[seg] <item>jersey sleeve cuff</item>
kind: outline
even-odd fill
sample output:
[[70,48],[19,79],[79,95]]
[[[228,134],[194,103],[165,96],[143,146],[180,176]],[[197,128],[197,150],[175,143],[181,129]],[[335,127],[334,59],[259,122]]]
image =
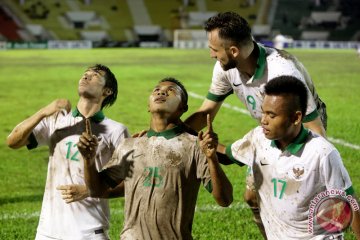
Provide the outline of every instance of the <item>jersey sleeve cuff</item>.
[[38,143],[36,139],[34,134],[32,132],[28,138],[29,142],[28,146],[27,144],[27,149],[30,150],[36,148],[38,145]]
[[353,195],[355,192],[352,186],[349,187],[349,188],[345,190],[347,196],[348,195]]
[[103,178],[107,185],[111,187],[111,188],[115,188],[119,183],[114,180],[106,174],[106,170],[100,172],[99,173],[101,177],[102,178]]
[[226,147],[226,154],[231,161],[240,166],[244,166],[245,164],[240,162],[236,160],[232,154],[232,152],[231,148],[232,144],[228,145]]
[[233,92],[233,90],[231,90],[231,91],[224,95],[216,95],[212,93],[208,92],[207,96],[205,97],[208,99],[215,102],[220,102],[226,99],[226,97],[232,94]]
[[205,187],[206,190],[210,193],[212,193],[213,189],[211,179]]
[[313,121],[315,119],[319,116],[319,114],[317,110],[314,110],[314,111],[304,117],[302,122],[306,123],[307,122]]

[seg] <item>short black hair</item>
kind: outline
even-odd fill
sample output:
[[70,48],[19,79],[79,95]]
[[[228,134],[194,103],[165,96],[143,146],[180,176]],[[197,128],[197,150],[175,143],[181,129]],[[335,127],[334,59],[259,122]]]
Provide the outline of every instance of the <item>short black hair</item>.
[[225,12],[223,13],[219,13],[216,15],[211,17],[206,21],[204,25],[204,29],[209,32],[215,29],[219,29],[219,37],[230,41],[234,44],[240,46],[245,45],[252,40],[251,29],[247,21],[242,17],[238,14],[234,12]]
[[172,77],[166,77],[159,81],[159,83],[164,82],[170,82],[174,83],[181,88],[182,92],[181,93],[183,106],[185,110],[185,113],[188,109],[188,103],[187,105],[188,99],[188,94],[186,89],[184,85],[178,80]]
[[117,80],[115,76],[107,66],[100,64],[96,64],[87,68],[96,72],[102,71],[105,72],[104,79],[105,77],[105,84],[104,88],[109,88],[112,92],[112,94],[106,97],[102,103],[101,109],[105,108],[103,107],[108,107],[114,104],[117,98],[118,91],[118,87]]
[[297,78],[292,76],[285,75],[274,78],[268,82],[265,86],[265,94],[274,96],[281,95],[287,95],[293,97],[293,101],[289,102],[288,106],[289,108],[289,112],[298,111],[299,109],[302,113],[303,117],[305,116],[307,107],[308,92],[306,86],[302,81]]

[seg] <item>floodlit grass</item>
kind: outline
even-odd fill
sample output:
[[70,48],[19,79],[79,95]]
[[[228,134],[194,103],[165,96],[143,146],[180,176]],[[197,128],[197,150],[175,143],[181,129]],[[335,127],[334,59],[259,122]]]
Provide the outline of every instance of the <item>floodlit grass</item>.
[[[11,150],[4,144],[6,137],[16,124],[57,98],[68,98],[75,107],[77,99],[77,83],[86,67],[98,62],[109,66],[118,78],[119,88],[118,102],[112,107],[104,111],[107,116],[127,125],[132,133],[148,128],[150,116],[147,111],[147,98],[154,85],[163,77],[172,76],[182,81],[190,92],[205,96],[209,87],[214,61],[209,58],[208,50],[140,49],[95,49],[91,50],[17,50],[0,52],[0,82],[2,91],[0,93],[0,110],[2,114],[0,121],[0,136],[2,140],[0,147],[1,170],[0,187],[0,239],[33,239],[35,235],[45,182],[48,153],[46,147],[29,151],[25,149]],[[360,61],[354,51],[334,50],[291,50],[304,64],[312,76],[320,96],[327,104],[329,117],[328,136],[336,139],[340,139],[356,146],[360,146],[360,117],[358,110],[360,99]],[[235,166],[225,166],[224,168],[234,186],[234,202],[230,208],[218,208],[211,195],[203,189],[200,190],[193,227],[193,235],[195,239],[260,239],[261,237],[255,225],[251,220],[252,216],[242,198],[245,187],[244,182],[246,169]],[[257,123],[248,116],[224,107],[220,111],[214,123],[214,128],[223,143],[228,144],[241,137]],[[336,143],[352,179],[355,190],[360,188],[360,151]],[[112,239],[118,239],[123,221],[123,199],[111,199],[112,218],[110,234]],[[189,111],[184,115],[183,119],[198,108],[203,101],[200,99],[189,97]],[[243,104],[231,95],[225,102],[243,108]],[[346,233],[346,239],[355,239],[351,233]]]

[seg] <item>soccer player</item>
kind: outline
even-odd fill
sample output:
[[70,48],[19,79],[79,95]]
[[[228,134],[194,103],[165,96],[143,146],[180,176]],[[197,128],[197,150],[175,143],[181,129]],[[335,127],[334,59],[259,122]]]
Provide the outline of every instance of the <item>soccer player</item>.
[[[213,71],[212,82],[206,98],[200,108],[186,119],[185,123],[193,129],[197,131],[201,130],[206,124],[206,115],[210,114],[212,120],[214,119],[223,102],[229,95],[234,93],[241,102],[245,104],[251,116],[260,122],[261,114],[261,105],[263,101],[264,93],[264,85],[275,77],[283,75],[290,75],[296,77],[306,85],[308,92],[308,106],[305,117],[303,118],[304,126],[324,136],[326,127],[326,108],[316,92],[312,81],[308,73],[302,64],[296,58],[285,51],[264,46],[254,41],[251,35],[251,30],[246,20],[237,14],[232,12],[220,13],[208,19],[205,24],[205,29],[208,34],[208,39],[211,57],[217,59]],[[252,170],[247,178],[247,189],[244,196],[246,202],[250,205],[255,217],[254,219],[263,233],[263,228],[259,216],[255,192],[253,192],[252,179]]]
[[[49,158],[47,178],[41,213],[36,236],[36,240],[51,239],[108,239],[107,231],[109,227],[109,208],[107,199],[90,198],[84,180],[84,169],[83,159],[76,144],[85,126],[85,118],[90,120],[94,135],[98,138],[98,150],[95,155],[94,159],[97,169],[101,169],[110,159],[115,148],[123,138],[129,137],[128,131],[125,126],[106,117],[101,109],[110,106],[116,101],[118,91],[117,80],[108,67],[98,64],[87,69],[79,81],[78,89],[79,99],[76,107],[71,111],[71,105],[68,99],[57,99],[17,125],[7,139],[8,146],[15,149],[26,146],[29,150],[45,144],[49,147]],[[108,197],[123,195],[123,186],[112,188],[106,193]]]
[[219,164],[216,156],[217,139],[212,130],[210,118],[208,120],[208,129],[203,135],[201,131],[197,137],[191,134],[180,119],[181,115],[188,110],[187,102],[188,96],[185,88],[179,81],[173,78],[165,78],[159,82],[152,92],[149,98],[148,109],[151,114],[150,128],[144,136],[140,137],[123,139],[117,147],[111,161],[105,166],[105,170],[98,174],[95,168],[94,159],[97,141],[88,127],[79,140],[78,147],[85,160],[85,179],[90,191],[90,196],[101,197],[109,186],[115,186],[123,181],[125,186],[125,218],[124,227],[121,233],[121,239],[192,239],[191,231],[197,197],[200,183],[212,194],[218,204],[222,206],[228,206],[232,201],[232,186]]
[[[253,170],[255,188],[259,202],[261,218],[265,227],[267,239],[342,239],[342,232],[346,226],[342,226],[346,218],[352,219],[345,211],[347,205],[340,201],[335,204],[330,204],[326,207],[321,207],[330,196],[326,196],[326,191],[335,193],[342,192],[349,199],[353,199],[354,191],[349,175],[343,164],[339,153],[335,147],[324,138],[305,128],[302,123],[307,110],[307,96],[308,92],[304,84],[293,76],[282,76],[275,78],[266,85],[264,91],[265,96],[262,105],[261,126],[256,127],[239,140],[223,149],[222,153],[226,153],[228,157],[237,163],[249,165]],[[354,207],[352,229],[360,240],[360,215],[358,203]],[[309,208],[318,201],[318,209],[315,204],[313,210],[320,210],[314,214]],[[336,200],[340,195],[334,194],[332,199]],[[319,220],[310,222],[312,218]]]

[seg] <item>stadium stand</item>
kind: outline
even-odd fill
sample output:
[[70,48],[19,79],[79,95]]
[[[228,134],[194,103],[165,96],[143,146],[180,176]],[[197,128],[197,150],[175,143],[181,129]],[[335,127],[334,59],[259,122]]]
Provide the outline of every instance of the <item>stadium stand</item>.
[[17,23],[16,23],[6,7],[2,6],[0,8],[0,27],[1,25],[0,31],[1,35],[5,38],[12,41],[20,41],[21,39],[21,37],[18,33],[19,27]]
[[278,0],[277,8],[272,28],[275,33],[277,31],[283,34],[292,36],[294,39],[315,40],[341,40],[339,41],[360,40],[356,38],[357,34],[356,33],[359,28],[360,22],[360,1],[354,0]]
[[15,41],[80,40],[88,40],[99,42],[96,46],[106,45],[117,46],[139,46],[139,42],[165,42],[171,44],[174,40],[174,32],[180,29],[187,30],[175,36],[204,37],[196,30],[202,30],[203,23],[209,17],[217,13],[231,10],[238,13],[247,19],[252,27],[254,36],[257,40],[271,39],[278,33],[297,39],[308,40],[359,40],[360,36],[359,26],[360,22],[360,1],[356,0],[220,0],[111,0],[54,0],[50,1],[28,0],[2,0],[0,4],[0,39]]

